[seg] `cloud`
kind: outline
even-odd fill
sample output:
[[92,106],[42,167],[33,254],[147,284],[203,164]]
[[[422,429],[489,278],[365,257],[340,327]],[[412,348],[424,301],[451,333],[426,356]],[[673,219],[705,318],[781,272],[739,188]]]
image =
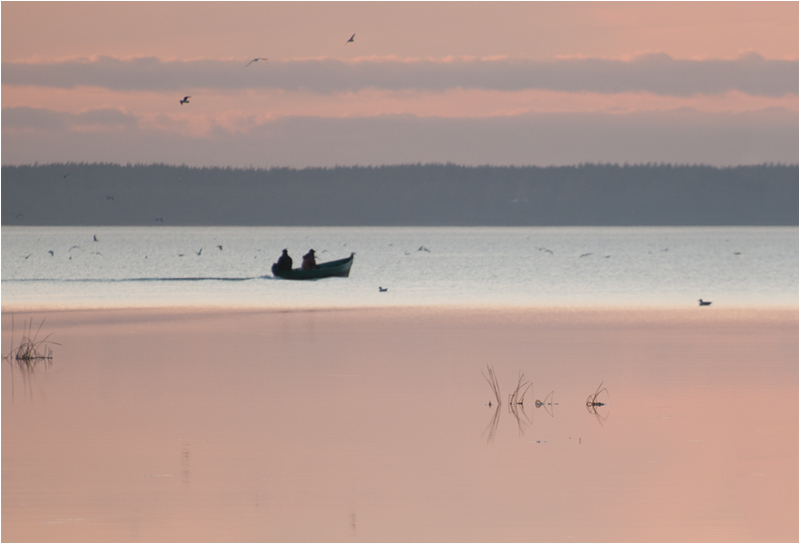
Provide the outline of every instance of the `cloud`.
[[[766,110],[739,114],[701,113],[690,109],[622,114],[602,113],[542,113],[513,116],[462,119],[393,115],[347,118],[288,117],[260,122],[246,130],[231,131],[215,125],[202,137],[191,137],[137,123],[123,114],[127,128],[101,133],[72,130],[85,118],[27,108],[3,110],[3,164],[63,162],[94,162],[187,164],[192,166],[291,167],[449,162],[467,165],[561,165],[588,162],[705,164],[719,166],[773,162],[798,163],[798,115],[784,110]],[[109,122],[115,118],[113,112],[97,112],[101,117],[107,113]],[[11,130],[35,125],[43,130]]]
[[643,55],[630,60],[614,60],[591,58],[558,59],[547,61],[501,58],[398,59],[394,58],[369,58],[352,61],[328,59],[309,59],[258,62],[246,67],[243,61],[222,60],[163,61],[153,57],[126,59],[103,57],[46,63],[7,62],[2,64],[2,85],[68,88],[90,86],[119,91],[193,92],[200,89],[234,90],[255,89],[276,89],[322,93],[355,92],[366,88],[439,91],[453,88],[513,91],[528,89],[543,89],[567,92],[592,92],[603,93],[648,92],[660,95],[686,96],[734,91],[760,96],[779,96],[798,93],[798,61],[768,60],[750,52],[734,60],[676,60],[664,54]]
[[97,108],[74,114],[54,111],[41,108],[16,107],[2,109],[2,131],[52,131],[57,132],[73,130],[107,130],[136,128],[139,119],[116,108]]
[[26,130],[47,131],[58,131],[67,129],[69,125],[69,121],[72,116],[68,114],[40,108],[20,107],[2,108],[2,129],[4,132],[9,131]]

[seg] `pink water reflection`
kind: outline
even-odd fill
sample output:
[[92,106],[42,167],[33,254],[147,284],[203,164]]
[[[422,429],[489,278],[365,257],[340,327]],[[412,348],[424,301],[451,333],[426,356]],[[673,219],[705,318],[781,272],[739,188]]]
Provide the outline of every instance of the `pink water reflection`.
[[[11,392],[13,365],[3,364],[3,541],[785,541],[798,539],[797,312],[719,313],[623,311],[460,311],[407,309],[276,313],[62,312],[47,314],[46,329],[59,344],[52,367],[33,376],[30,389]],[[493,426],[492,392],[480,374],[489,363],[496,370],[504,399],[522,371],[534,383],[520,422],[503,405]],[[600,419],[587,412],[583,402],[602,380],[610,393]],[[548,411],[531,404],[552,390],[557,404]],[[10,316],[3,315],[3,353],[8,351]]]

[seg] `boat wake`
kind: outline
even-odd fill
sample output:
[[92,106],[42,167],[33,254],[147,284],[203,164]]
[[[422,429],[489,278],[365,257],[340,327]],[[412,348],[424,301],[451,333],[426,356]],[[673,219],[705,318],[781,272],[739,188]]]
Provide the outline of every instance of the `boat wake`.
[[2,279],[2,283],[30,283],[34,282],[43,283],[121,283],[144,282],[201,282],[205,281],[218,282],[238,282],[265,279],[271,280],[276,279],[272,276],[260,276],[256,277],[152,277],[130,278],[33,278],[11,279]]

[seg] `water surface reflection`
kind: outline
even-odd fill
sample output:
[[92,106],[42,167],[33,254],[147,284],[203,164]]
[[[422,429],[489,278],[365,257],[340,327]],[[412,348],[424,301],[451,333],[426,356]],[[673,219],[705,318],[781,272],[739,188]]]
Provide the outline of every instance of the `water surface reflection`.
[[[18,367],[2,365],[3,511],[2,538],[6,541],[564,541],[780,541],[797,540],[797,314],[766,319],[748,314],[674,314],[474,312],[438,310],[434,312],[289,312],[102,314],[79,312],[48,316],[48,327],[64,345],[48,375],[47,397],[12,404],[10,373]],[[499,390],[487,407],[487,360]],[[585,398],[608,386],[614,401],[598,393],[595,406],[585,406]],[[231,349],[259,357],[230,359]],[[4,339],[10,331],[10,318],[3,316]]]

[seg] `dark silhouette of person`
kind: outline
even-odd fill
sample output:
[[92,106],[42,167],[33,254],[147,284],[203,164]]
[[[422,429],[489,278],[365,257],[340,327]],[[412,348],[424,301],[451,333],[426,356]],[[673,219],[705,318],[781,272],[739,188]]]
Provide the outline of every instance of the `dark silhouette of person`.
[[289,255],[287,249],[283,249],[282,254],[279,258],[277,262],[277,269],[280,271],[286,271],[291,270],[293,265],[293,260]]
[[308,270],[316,268],[315,253],[314,249],[310,249],[308,253],[304,255],[301,267],[302,270]]

